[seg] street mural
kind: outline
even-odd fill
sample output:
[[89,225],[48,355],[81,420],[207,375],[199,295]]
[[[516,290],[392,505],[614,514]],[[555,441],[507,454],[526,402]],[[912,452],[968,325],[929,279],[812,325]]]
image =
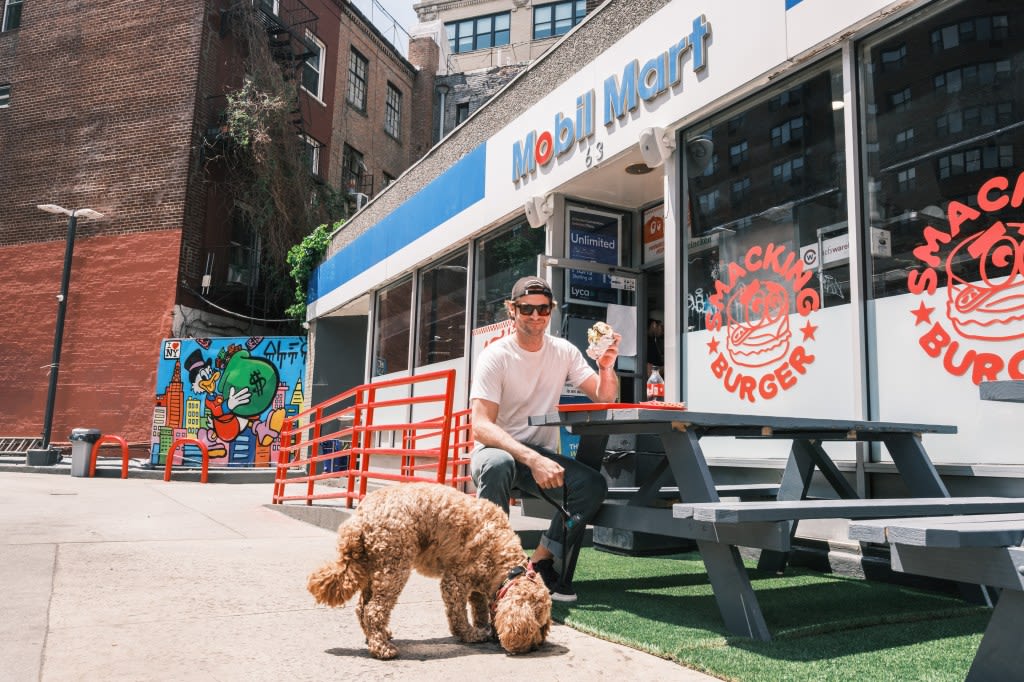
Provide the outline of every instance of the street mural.
[[[192,438],[206,444],[212,466],[265,467],[278,462],[279,436],[285,418],[296,414],[302,409],[307,347],[306,337],[230,337],[211,339],[165,339],[161,344],[152,427],[150,456],[153,464],[163,465],[172,442],[180,438]],[[191,444],[174,451],[174,463],[201,463],[201,448]]]

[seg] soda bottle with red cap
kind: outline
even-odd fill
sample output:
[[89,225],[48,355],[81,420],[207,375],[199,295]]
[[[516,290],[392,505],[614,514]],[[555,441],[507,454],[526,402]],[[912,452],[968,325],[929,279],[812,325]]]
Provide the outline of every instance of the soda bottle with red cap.
[[665,398],[665,382],[661,375],[657,366],[653,366],[651,374],[647,380],[646,391],[648,401],[664,402]]

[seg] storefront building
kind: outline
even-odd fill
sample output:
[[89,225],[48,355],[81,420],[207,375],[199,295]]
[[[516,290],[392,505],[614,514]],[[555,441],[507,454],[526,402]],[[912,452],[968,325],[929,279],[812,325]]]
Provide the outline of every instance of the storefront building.
[[[475,354],[491,339],[506,333],[502,305],[515,278],[538,272],[552,281],[559,304],[550,329],[584,347],[587,327],[606,318],[627,338],[618,366],[623,401],[642,400],[650,356],[662,353],[667,400],[683,400],[693,410],[956,424],[958,435],[926,437],[927,448],[953,494],[1021,494],[1024,468],[1019,461],[1020,413],[1016,405],[980,401],[979,381],[1024,378],[1024,85],[1014,74],[1024,68],[1024,5],[1014,0],[865,0],[853,4],[824,0],[677,0],[666,2],[609,0],[339,231],[310,288],[312,400],[319,401],[361,381],[455,367],[464,406]],[[704,443],[723,481],[776,480],[787,452],[729,441]],[[886,451],[847,447],[844,472],[867,495],[900,494]],[[648,318],[663,312],[665,337],[648,340]]]

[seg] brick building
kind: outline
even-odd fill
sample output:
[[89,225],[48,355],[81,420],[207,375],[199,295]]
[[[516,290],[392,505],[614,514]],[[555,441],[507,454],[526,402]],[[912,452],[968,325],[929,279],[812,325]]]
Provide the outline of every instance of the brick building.
[[307,143],[309,168],[323,185],[371,196],[423,154],[430,145],[430,117],[438,49],[420,39],[409,50],[423,61],[421,69],[404,58],[359,11],[343,0],[204,0],[170,5],[113,0],[83,5],[55,0],[4,3],[0,11],[0,258],[0,279],[9,307],[0,337],[0,435],[37,436],[43,421],[68,220],[38,211],[37,204],[56,204],[70,209],[91,208],[104,214],[103,219],[78,221],[51,439],[65,443],[71,427],[94,427],[138,443],[148,440],[153,409],[156,354],[162,338],[177,336],[224,336],[267,333],[282,312],[259,309],[257,280],[237,251],[255,247],[238,241],[236,210],[208,163],[227,92],[241,82],[236,16],[255,7],[272,47],[292,59],[303,86],[294,105],[295,132]]

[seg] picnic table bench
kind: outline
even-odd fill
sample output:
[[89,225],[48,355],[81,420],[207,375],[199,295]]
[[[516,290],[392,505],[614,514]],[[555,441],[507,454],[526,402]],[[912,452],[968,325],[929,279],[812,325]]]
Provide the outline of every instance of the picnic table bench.
[[1024,513],[1009,513],[959,517],[890,518],[852,522],[849,529],[849,538],[865,542],[890,543],[892,569],[896,571],[977,584],[1002,589],[966,679],[976,681],[1020,679],[1019,655],[1021,626],[1024,622],[1024,546]]
[[673,517],[680,519],[690,519],[718,524],[738,524],[752,522],[769,522],[795,520],[842,518],[847,519],[867,519],[894,516],[928,516],[1014,512],[1024,512],[1024,498],[988,497],[940,497],[936,498],[807,499],[788,501],[688,503],[673,504]]
[[[780,488],[779,484],[763,483],[751,483],[747,484],[716,484],[716,491],[719,497],[737,497],[742,499],[755,498],[772,498],[776,497]],[[625,499],[634,498],[641,490],[643,486],[612,486],[608,488],[607,499]],[[659,486],[654,493],[659,499],[679,499],[680,491],[678,486]]]
[[[738,547],[762,548],[759,568],[784,565],[798,521],[802,518],[856,518],[916,514],[1024,512],[1024,498],[1013,502],[972,499],[960,503],[949,499],[949,493],[924,449],[922,434],[956,434],[956,426],[758,415],[692,412],[681,407],[649,405],[586,404],[562,406],[557,411],[529,418],[532,426],[563,426],[580,437],[576,458],[600,471],[610,436],[651,434],[661,441],[665,466],[681,501],[670,508],[657,505],[669,491],[654,477],[634,490],[617,491],[612,499],[606,500],[591,523],[596,526],[696,540],[724,622],[731,633],[768,641],[770,634]],[[768,502],[722,502],[723,493],[713,479],[700,443],[705,437],[728,437],[754,441],[786,440],[791,443],[790,455],[775,493],[778,503],[774,515],[764,515],[758,520],[724,523],[675,514],[680,505],[693,505],[774,504]],[[883,442],[911,496],[918,498],[916,507],[880,507],[888,501],[864,500],[843,476],[824,443]],[[839,500],[812,500],[807,497],[814,473],[819,471]],[[571,582],[579,546],[567,552],[564,574]]]

